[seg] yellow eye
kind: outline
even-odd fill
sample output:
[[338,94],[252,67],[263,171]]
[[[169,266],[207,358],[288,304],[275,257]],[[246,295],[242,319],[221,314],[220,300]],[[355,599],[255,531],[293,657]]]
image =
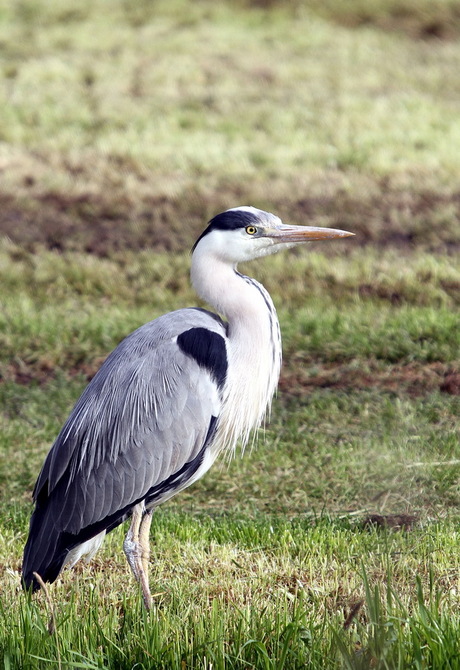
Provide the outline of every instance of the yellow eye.
[[246,233],[250,235],[253,235],[257,233],[257,228],[253,226],[247,226],[245,229]]

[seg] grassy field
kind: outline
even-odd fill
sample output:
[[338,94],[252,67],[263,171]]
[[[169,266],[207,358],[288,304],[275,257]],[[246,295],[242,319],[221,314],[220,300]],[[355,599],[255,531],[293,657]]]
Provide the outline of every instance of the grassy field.
[[[167,2],[0,0],[0,469],[0,667],[13,668],[199,669],[366,668],[460,669],[460,556],[459,552],[460,454],[460,151],[460,3],[456,0],[289,1]],[[93,561],[65,574],[48,592],[28,600],[19,587],[21,560],[31,509],[31,491],[46,452],[78,396],[110,350],[131,330],[164,312],[198,302],[187,279],[191,244],[212,214],[238,204],[251,204],[278,213],[286,222],[336,226],[356,232],[355,238],[273,257],[241,269],[262,281],[275,299],[283,332],[284,367],[271,419],[244,457],[218,463],[205,478],[156,512],[152,529],[151,583],[156,607],[147,615],[121,551],[125,527],[112,532]]]

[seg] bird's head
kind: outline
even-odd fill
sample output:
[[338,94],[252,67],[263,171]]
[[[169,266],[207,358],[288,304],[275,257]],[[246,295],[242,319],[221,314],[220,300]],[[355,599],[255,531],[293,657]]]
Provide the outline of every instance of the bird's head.
[[353,233],[336,229],[291,225],[283,224],[279,217],[265,211],[252,207],[243,206],[231,209],[215,216],[193,246],[193,251],[208,254],[228,263],[235,264],[271,254],[307,242],[352,236]]

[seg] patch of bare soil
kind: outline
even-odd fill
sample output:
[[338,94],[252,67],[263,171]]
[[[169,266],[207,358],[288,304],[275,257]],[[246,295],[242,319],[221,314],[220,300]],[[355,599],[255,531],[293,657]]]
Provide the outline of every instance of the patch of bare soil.
[[460,249],[460,192],[437,193],[429,190],[409,191],[389,185],[386,181],[364,183],[351,192],[325,175],[323,183],[316,184],[306,196],[287,196],[287,185],[277,184],[270,194],[270,185],[217,185],[214,190],[186,189],[173,196],[154,194],[154,183],[151,196],[148,188],[133,194],[121,185],[117,189],[101,188],[75,193],[41,192],[34,188],[33,179],[28,190],[27,179],[19,197],[9,192],[0,194],[0,237],[5,236],[30,251],[43,247],[60,251],[69,250],[91,253],[103,257],[126,249],[135,250],[154,248],[159,250],[176,251],[189,249],[205,224],[213,215],[229,207],[250,203],[275,212],[288,222],[344,228],[355,233],[354,245],[395,246],[453,253]]
[[[460,33],[460,7],[456,0],[431,0],[427,1],[417,0],[386,0],[380,3],[361,1],[339,3],[335,0],[309,0],[309,9],[316,12],[321,16],[347,28],[373,27],[384,31],[402,33],[413,39],[457,39]],[[287,2],[278,0],[246,0],[246,6],[269,9],[279,5],[286,6]],[[297,3],[292,3],[295,8]]]
[[[280,398],[301,397],[318,388],[327,388],[343,390],[376,389],[397,393],[405,393],[413,397],[418,397],[436,391],[452,395],[460,395],[460,370],[443,363],[395,365],[381,369],[369,367],[366,371],[344,364],[331,364],[315,365],[314,372],[308,368],[283,366],[279,386]],[[13,361],[0,372],[0,382],[8,380],[24,385],[35,384],[44,385],[55,377],[57,371],[45,364],[38,364],[33,366],[19,365]],[[66,370],[70,377],[81,376],[90,381],[101,365],[105,358],[98,358],[92,364],[86,363]]]
[[412,39],[432,40],[437,39],[450,40],[457,39],[460,33],[460,7],[456,0],[386,0],[380,3],[361,1],[338,3],[334,0],[322,0],[312,3],[312,8],[317,10],[319,14],[332,21],[347,28],[372,27],[383,31],[401,33]]
[[170,251],[177,251],[189,245],[189,236],[183,232],[178,224],[178,205],[163,198],[150,198],[134,208],[131,201],[119,194],[113,197],[103,194],[85,194],[74,196],[55,192],[45,194],[33,199],[16,199],[10,195],[0,195],[0,236],[4,236],[31,252],[40,247],[60,251],[78,251],[104,257],[125,249],[138,250],[149,247]]
[[444,375],[444,380],[440,387],[440,390],[451,395],[460,395],[460,372],[456,371],[449,371]]
[[326,364],[320,367],[315,366],[315,373],[307,368],[284,368],[280,381],[280,392],[288,396],[299,397],[316,388],[328,388],[344,390],[353,389],[369,389],[374,388],[396,393],[404,392],[413,397],[421,396],[435,391],[439,391],[452,395],[460,395],[460,369],[455,369],[450,365],[439,363],[424,364],[416,363],[404,365],[397,365],[386,367],[382,369],[370,367],[366,370],[358,369],[347,364]]
[[385,515],[379,514],[371,514],[363,519],[362,524],[365,528],[373,528],[371,527],[395,530],[411,530],[417,524],[418,520],[417,516],[410,514],[389,514]]

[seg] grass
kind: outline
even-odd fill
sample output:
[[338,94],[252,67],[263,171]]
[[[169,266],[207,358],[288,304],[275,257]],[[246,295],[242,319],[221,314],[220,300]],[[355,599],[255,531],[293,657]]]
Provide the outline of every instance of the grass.
[[[10,61],[8,86],[14,85],[14,98],[4,96],[8,121],[3,136],[7,142],[32,145],[40,138],[40,151],[90,152],[96,148],[103,154],[128,156],[158,172],[167,164],[169,175],[178,171],[209,178],[217,172],[251,177],[262,168],[282,162],[287,178],[308,160],[308,167],[351,165],[384,173],[420,162],[428,166],[434,154],[442,170],[454,170],[459,163],[454,148],[459,129],[451,90],[439,99],[433,76],[446,57],[457,58],[450,43],[405,46],[388,33],[340,31],[307,11],[297,16],[298,29],[292,33],[293,17],[280,11],[269,14],[251,9],[244,20],[226,4],[197,3],[186,22],[179,22],[180,3],[162,4],[155,9],[162,18],[150,22],[145,15],[141,28],[126,21],[126,3],[118,2],[107,17],[103,2],[87,5],[83,14],[71,20],[72,30],[66,28],[66,18],[36,1],[22,4],[42,14],[42,29],[23,45],[22,60],[14,67],[18,57],[18,33],[28,30],[35,19],[17,13],[11,18],[17,30],[4,37]],[[432,70],[413,58],[413,48],[424,54],[430,49]],[[254,82],[265,85],[265,96],[254,95]],[[100,39],[93,43],[89,26],[98,27]],[[109,51],[115,55],[96,64],[95,58]],[[369,67],[369,58],[380,65],[377,83],[375,67]],[[60,99],[64,87],[68,89],[65,101]],[[405,71],[409,60],[416,70]],[[277,41],[276,58],[273,52],[273,40]],[[359,127],[359,144],[354,138]]]
[[[365,28],[344,29],[325,17],[355,16],[363,3],[311,3],[265,9],[260,6],[238,11],[228,3],[197,2],[185,9],[181,1],[136,4],[136,11],[123,1],[113,2],[108,13],[104,0],[78,5],[25,0],[19,3],[4,2],[0,20],[0,39],[4,54],[3,77],[0,81],[0,102],[4,118],[1,131],[2,209],[1,230],[33,249],[37,240],[58,249],[84,249],[103,255],[108,250],[150,246],[178,250],[188,246],[211,214],[237,202],[256,202],[292,221],[353,227],[362,241],[383,242],[394,239],[431,248],[459,247],[460,239],[454,216],[458,210],[457,177],[459,169],[458,50],[454,40],[412,40],[391,31],[373,30],[388,3],[373,2]],[[405,15],[420,20],[438,8],[437,16],[447,27],[454,3],[400,2]],[[398,3],[391,2],[395,17]]]
[[[55,635],[48,634],[50,608],[41,597],[33,602],[23,600],[19,619],[16,606],[6,601],[1,608],[4,619],[14,620],[14,633],[4,647],[4,657],[16,668],[27,658],[27,667],[42,667],[46,660],[53,667],[60,660],[64,667],[107,668],[152,667],[233,668],[333,667],[413,667],[456,667],[458,617],[454,613],[459,601],[456,592],[458,561],[454,528],[445,524],[417,534],[388,533],[370,529],[363,532],[348,522],[320,519],[315,523],[239,519],[229,516],[214,519],[160,512],[154,527],[154,558],[155,610],[149,615],[142,611],[136,588],[123,586],[118,581],[127,570],[114,557],[122,535],[117,532],[108,544],[114,555],[99,559],[99,571],[81,571],[67,584],[52,590]],[[404,585],[411,583],[413,594],[404,593]],[[427,577],[417,577],[422,564]],[[450,528],[451,541],[446,543],[446,528]]]
[[[350,249],[345,257],[331,264],[326,252],[321,253],[316,245],[310,253],[299,256],[280,256],[247,268],[261,279],[276,301],[285,338],[286,374],[293,362],[307,365],[317,360],[323,363],[375,359],[397,364],[441,362],[456,362],[459,342],[457,311],[460,299],[460,270],[455,259],[440,256],[414,255],[392,251],[378,255]],[[1,343],[6,355],[0,365],[19,367],[25,373],[51,372],[57,367],[73,368],[96,365],[128,332],[165,311],[197,303],[188,280],[189,255],[172,257],[155,253],[125,254],[105,260],[70,254],[61,256],[48,252],[35,255],[7,243],[2,246],[0,276],[6,290],[3,303]],[[286,283],[289,291],[289,302],[285,298]],[[121,280],[113,282],[114,274]],[[21,361],[15,354],[20,350]]]
[[[0,196],[0,665],[9,668],[204,668],[460,669],[458,528],[460,435],[458,152],[459,11],[455,0],[328,1],[151,2],[55,2],[0,0],[1,79]],[[147,615],[122,555],[123,527],[113,532],[90,565],[82,564],[32,600],[19,587],[21,559],[31,508],[30,494],[44,456],[76,399],[109,351],[132,329],[162,313],[197,301],[188,281],[189,247],[210,215],[245,201],[272,210],[289,222],[336,226],[357,232],[356,238],[274,257],[243,269],[263,281],[278,307],[286,359],[271,419],[245,457],[219,464],[203,479],[156,512],[152,529],[151,581],[156,608]]]

